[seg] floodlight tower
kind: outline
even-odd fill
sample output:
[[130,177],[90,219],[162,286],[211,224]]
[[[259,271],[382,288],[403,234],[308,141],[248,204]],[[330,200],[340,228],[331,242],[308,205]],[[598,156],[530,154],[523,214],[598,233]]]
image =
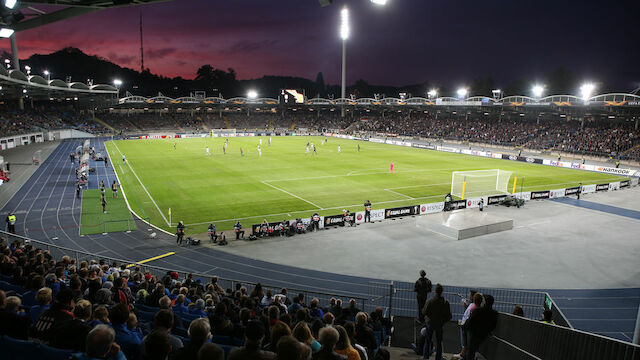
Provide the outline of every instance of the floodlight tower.
[[585,103],[587,105],[588,101],[596,87],[595,84],[591,83],[584,83],[580,88],[580,92],[581,96]]
[[350,30],[349,25],[349,11],[347,7],[344,7],[341,11],[341,17],[340,36],[342,40],[342,68],[341,97],[346,99],[346,42],[349,37]]
[[539,84],[535,84],[532,89],[532,93],[536,99],[540,99],[543,94],[544,90],[544,86]]
[[457,92],[458,97],[463,100],[465,99],[468,92],[468,90],[467,89],[463,87],[458,89]]

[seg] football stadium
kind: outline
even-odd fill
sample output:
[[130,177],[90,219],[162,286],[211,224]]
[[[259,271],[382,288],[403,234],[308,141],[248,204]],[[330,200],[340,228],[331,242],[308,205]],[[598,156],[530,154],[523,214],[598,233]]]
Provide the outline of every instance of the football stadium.
[[[468,30],[491,19],[504,43],[536,34],[511,20],[515,14],[539,11],[528,5],[409,3],[392,0],[296,0],[270,4],[256,0],[232,2],[185,0],[1,0],[0,9],[0,217],[0,353],[2,359],[224,360],[251,359],[469,359],[640,359],[640,86],[637,68],[624,55],[605,56],[590,45],[614,35],[618,26],[630,24],[640,7],[627,4],[627,15],[593,26],[600,34],[563,42],[532,42],[519,54],[495,61],[501,45],[459,37],[459,26]],[[582,19],[598,18],[600,9],[589,1],[578,13]],[[460,26],[447,23],[447,14],[476,13]],[[425,41],[391,29],[430,34]],[[556,55],[532,65],[531,59],[544,52]],[[611,44],[629,47],[627,34]],[[557,20],[569,9],[558,9]]]

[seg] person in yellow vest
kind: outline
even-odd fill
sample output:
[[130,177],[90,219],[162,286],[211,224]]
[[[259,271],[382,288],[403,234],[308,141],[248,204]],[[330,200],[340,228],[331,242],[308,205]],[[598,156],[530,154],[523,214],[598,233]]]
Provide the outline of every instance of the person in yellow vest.
[[10,234],[11,233],[15,234],[15,224],[17,219],[14,213],[10,212],[12,213],[9,213],[6,219],[7,225],[7,230]]

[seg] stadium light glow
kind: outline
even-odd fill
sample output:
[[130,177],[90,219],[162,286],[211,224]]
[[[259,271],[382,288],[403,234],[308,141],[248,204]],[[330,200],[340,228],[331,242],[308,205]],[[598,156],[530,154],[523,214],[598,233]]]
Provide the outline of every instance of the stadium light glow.
[[580,93],[581,95],[584,100],[588,100],[595,89],[595,84],[591,83],[584,83],[580,88]]
[[122,85],[122,81],[119,79],[115,79],[114,81],[113,79],[113,84],[117,87],[121,86]]
[[493,92],[492,93],[494,97],[495,98],[499,98],[499,97],[502,93],[503,92],[499,89],[495,89],[491,91]]
[[377,5],[381,5],[382,6],[386,5],[387,1],[388,0],[371,0],[371,2]]
[[433,89],[431,90],[430,90],[427,94],[429,98],[436,98],[437,96],[437,90]]
[[350,32],[349,25],[349,12],[348,8],[344,7],[341,11],[341,21],[340,32],[340,36],[343,41],[346,41],[349,37]]
[[462,99],[465,98],[468,92],[466,88],[459,88],[457,91],[457,93],[458,97]]
[[256,99],[258,97],[258,93],[254,90],[249,90],[247,94],[247,97],[250,99]]
[[533,86],[532,91],[534,97],[539,98],[541,97],[544,91],[544,86],[537,84]]
[[13,9],[17,3],[17,0],[5,0],[4,2],[6,7],[10,9]]
[[14,33],[14,29],[2,28],[0,30],[0,38],[7,38],[11,37]]

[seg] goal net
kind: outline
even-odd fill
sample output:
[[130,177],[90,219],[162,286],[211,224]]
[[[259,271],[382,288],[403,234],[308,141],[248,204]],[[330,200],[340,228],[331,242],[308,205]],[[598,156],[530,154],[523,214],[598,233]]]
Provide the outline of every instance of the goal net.
[[493,169],[489,170],[461,171],[454,171],[452,174],[451,191],[451,195],[463,199],[471,197],[475,197],[508,193],[508,188],[509,182],[512,172],[498,169]]

